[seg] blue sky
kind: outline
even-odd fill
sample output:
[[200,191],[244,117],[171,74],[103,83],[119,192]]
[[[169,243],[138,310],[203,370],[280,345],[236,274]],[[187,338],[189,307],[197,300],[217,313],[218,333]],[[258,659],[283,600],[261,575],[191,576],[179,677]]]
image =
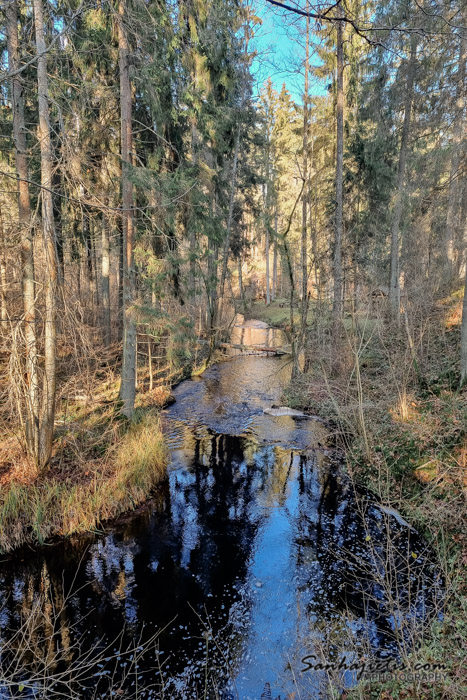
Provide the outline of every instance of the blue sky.
[[[301,103],[304,77],[301,71],[305,54],[305,50],[303,36],[306,22],[305,18],[275,9],[264,0],[256,0],[254,4],[255,12],[262,21],[262,25],[257,27],[257,32],[251,46],[259,53],[253,62],[252,71],[255,78],[257,90],[270,77],[275,88],[279,91],[284,83],[296,102]],[[326,91],[324,84],[316,79],[312,79],[310,85],[310,94],[315,95],[324,95]],[[312,64],[319,65],[319,58],[312,52],[310,59]]]

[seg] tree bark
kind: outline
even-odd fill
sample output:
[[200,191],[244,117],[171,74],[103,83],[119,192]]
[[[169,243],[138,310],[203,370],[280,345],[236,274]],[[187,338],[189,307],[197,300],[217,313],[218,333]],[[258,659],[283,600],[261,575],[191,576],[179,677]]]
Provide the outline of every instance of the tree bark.
[[462,314],[461,337],[461,386],[465,384],[467,380],[467,265],[466,263],[464,290],[464,294]]
[[[342,251],[343,229],[343,159],[344,137],[344,91],[343,84],[344,62],[343,39],[343,21],[337,21],[337,93],[336,116],[337,131],[336,154],[336,201],[335,224],[334,259],[333,264],[334,286],[333,309],[334,324],[337,325],[342,316],[343,309],[342,304]],[[343,10],[339,9],[340,15]]]
[[[104,211],[102,214],[102,236],[101,243],[102,247],[101,260],[101,268],[102,284],[101,289],[103,318],[103,334],[104,344],[107,348],[111,343],[111,324],[110,301],[110,250],[109,223],[107,215]],[[104,202],[107,206],[109,198],[105,197]]]
[[270,237],[269,226],[267,226],[265,236],[265,254],[266,272],[265,270],[266,278],[266,304],[269,305],[271,301],[270,288]]
[[[62,225],[62,198],[57,194],[53,199],[53,206],[54,222],[56,234],[56,245],[58,265],[59,281],[62,285],[64,281],[64,251]],[[54,192],[61,193],[62,187],[62,179],[60,171],[55,163],[56,169],[53,176],[53,188]]]
[[[188,214],[189,240],[189,293],[193,301],[196,296],[196,269],[197,247],[197,242],[195,226],[190,213]],[[199,158],[198,143],[199,139],[196,124],[193,122],[191,132],[191,149],[194,154],[194,162],[197,167],[199,163]],[[191,199],[189,205],[192,206]]]
[[149,391],[153,391],[153,374],[152,351],[152,339],[149,334],[147,343],[148,347],[148,359],[149,379]]
[[238,265],[238,276],[239,290],[240,298],[242,302],[242,308],[244,312],[246,307],[243,282],[242,259],[240,251],[237,263]]
[[231,184],[229,202],[228,218],[226,235],[224,243],[223,252],[222,268],[220,284],[219,301],[222,305],[227,274],[231,235],[236,186],[240,137],[240,125],[239,125],[236,132],[232,170]]
[[464,114],[465,106],[465,86],[467,51],[467,42],[464,36],[461,40],[459,51],[459,57],[457,77],[455,106],[456,116],[454,126],[449,190],[445,237],[445,249],[444,253],[447,267],[451,276],[456,270],[456,257],[458,253],[456,243],[459,223],[462,227],[459,215],[461,204],[461,175],[459,171],[464,144],[465,120]]
[[134,411],[136,372],[136,326],[134,316],[135,282],[134,257],[133,185],[130,179],[130,172],[132,160],[132,100],[129,70],[129,47],[124,26],[124,20],[125,12],[124,3],[119,1],[117,24],[119,53],[120,97],[122,179],[122,193],[123,253],[123,349],[120,398],[123,404],[122,411],[125,416],[131,417]]
[[277,289],[277,274],[278,252],[277,246],[278,224],[278,213],[277,202],[276,204],[274,229],[275,233],[273,249],[273,269],[272,280],[271,299],[274,301],[276,297]]
[[42,0],[33,0],[35,33],[36,38],[38,99],[39,115],[39,133],[41,164],[41,185],[42,223],[45,260],[45,316],[44,345],[44,367],[43,390],[40,421],[39,452],[38,466],[42,468],[48,464],[52,453],[54,426],[56,382],[56,299],[58,272],[55,229],[53,207],[52,186],[53,159],[50,124],[46,46],[45,42]]
[[[302,286],[301,290],[302,302],[302,316],[303,314],[303,308],[306,304],[307,296],[308,271],[307,258],[307,209],[309,192],[308,191],[308,145],[309,113],[308,105],[309,97],[309,52],[310,30],[310,20],[307,15],[306,22],[306,40],[304,88],[303,105],[303,172],[304,186],[302,198],[302,218],[301,241],[301,278]],[[309,12],[309,3],[307,2],[306,8]]]
[[269,248],[270,236],[269,232],[270,222],[270,184],[269,180],[270,176],[270,146],[269,135],[266,150],[266,163],[265,174],[264,195],[264,206],[265,210],[264,217],[265,241],[265,258],[266,268],[265,272],[266,282],[266,305],[270,305],[270,276],[269,253]]
[[399,252],[400,222],[402,213],[405,176],[410,128],[413,97],[413,88],[415,75],[417,43],[417,34],[411,34],[410,55],[408,66],[404,107],[404,117],[399,157],[396,191],[391,232],[390,288],[389,293],[389,299],[392,316],[399,322],[400,313],[400,256]]
[[[36,463],[38,462],[39,448],[39,394],[35,313],[35,294],[32,223],[28,179],[27,149],[25,124],[22,73],[16,73],[11,80],[11,85],[13,120],[13,136],[15,151],[16,172],[18,180],[18,215],[21,243],[22,285],[22,294],[24,321],[26,384],[25,388],[26,408],[26,447]],[[12,1],[7,4],[6,9],[8,44],[9,67],[13,73],[20,68],[18,28],[18,13],[17,2]]]
[[[0,247],[1,245],[0,254],[0,319],[2,323],[6,323],[8,317],[7,306],[7,298],[6,291],[7,287],[6,262],[6,254],[5,239],[3,225],[3,220],[2,211],[0,205]],[[7,329],[3,326],[2,333]]]

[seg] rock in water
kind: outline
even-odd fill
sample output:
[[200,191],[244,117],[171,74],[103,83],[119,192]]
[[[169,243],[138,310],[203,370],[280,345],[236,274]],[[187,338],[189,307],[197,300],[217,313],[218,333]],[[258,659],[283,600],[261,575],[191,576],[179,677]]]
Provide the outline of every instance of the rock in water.
[[264,413],[276,417],[288,416],[297,417],[308,417],[304,413],[298,410],[287,407],[280,407],[272,406],[274,407],[264,409]]

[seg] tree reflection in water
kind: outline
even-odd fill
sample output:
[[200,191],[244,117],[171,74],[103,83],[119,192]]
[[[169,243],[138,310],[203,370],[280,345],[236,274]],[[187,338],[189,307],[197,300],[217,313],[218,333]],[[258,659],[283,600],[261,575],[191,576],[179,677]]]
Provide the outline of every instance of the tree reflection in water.
[[[324,456],[325,435],[321,423],[263,415],[263,409],[278,398],[290,370],[284,358],[242,357],[209,369],[200,379],[185,382],[176,389],[177,403],[167,411],[166,426],[172,457],[166,484],[150,506],[121,521],[106,534],[75,538],[38,551],[15,554],[0,568],[1,622],[4,639],[12,634],[40,597],[44,611],[32,641],[47,654],[46,638],[63,648],[62,667],[76,654],[75,640],[80,638],[82,651],[122,636],[124,645],[159,632],[157,647],[140,660],[140,675],[158,686],[140,697],[160,697],[164,686],[166,697],[234,697],[259,699],[268,682],[273,698],[301,686],[307,698],[321,697],[322,674],[299,674],[301,655],[324,645],[329,654],[337,654],[339,643],[346,635],[380,655],[397,653],[397,646],[408,643],[412,621],[423,620],[439,601],[442,584],[423,541],[411,529],[380,508],[371,494],[355,490],[339,464]],[[105,697],[105,678],[101,675],[89,682],[89,691],[81,690],[81,697]],[[115,674],[124,674],[125,659]]]

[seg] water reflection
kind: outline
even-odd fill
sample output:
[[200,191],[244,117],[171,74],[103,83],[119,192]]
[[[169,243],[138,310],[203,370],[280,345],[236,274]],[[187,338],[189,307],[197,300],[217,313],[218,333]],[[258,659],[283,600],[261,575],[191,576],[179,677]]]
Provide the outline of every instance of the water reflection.
[[[1,622],[4,635],[17,627],[41,591],[47,603],[36,634],[38,644],[58,627],[60,643],[73,656],[73,641],[82,636],[82,648],[117,638],[124,626],[126,639],[159,631],[158,652],[141,664],[158,687],[142,697],[163,697],[191,697],[259,699],[268,682],[273,698],[299,689],[305,699],[322,697],[322,679],[318,674],[294,675],[291,670],[302,655],[320,645],[331,627],[338,637],[351,630],[357,642],[366,639],[378,654],[394,654],[398,643],[404,643],[408,619],[421,618],[437,602],[437,573],[419,536],[380,508],[369,494],[355,492],[337,464],[327,461],[320,446],[327,441],[322,424],[315,421],[263,415],[263,409],[278,400],[290,369],[287,359],[254,357],[238,357],[208,370],[201,378],[183,383],[175,391],[177,402],[166,412],[165,425],[173,457],[166,484],[154,506],[126,520],[104,536],[80,537],[37,552],[14,556],[0,570]],[[105,680],[98,678],[89,692],[105,698]]]

